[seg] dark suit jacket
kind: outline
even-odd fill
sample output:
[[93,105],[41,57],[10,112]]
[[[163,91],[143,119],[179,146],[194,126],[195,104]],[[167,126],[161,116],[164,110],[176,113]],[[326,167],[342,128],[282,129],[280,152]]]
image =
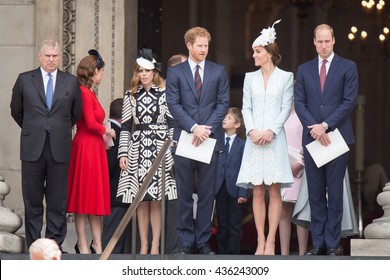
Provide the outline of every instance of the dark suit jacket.
[[192,72],[189,63],[185,62],[168,68],[167,81],[167,100],[169,109],[174,119],[174,133],[173,140],[178,140],[182,130],[189,132],[194,124],[212,126],[210,137],[217,139],[216,150],[223,150],[224,141],[223,143],[222,121],[228,109],[230,97],[228,80],[226,71],[224,66],[205,60],[204,78],[202,88],[202,92],[200,100],[198,100]]
[[114,146],[107,150],[108,165],[109,169],[110,187],[111,206],[123,206],[128,207],[128,204],[123,204],[120,202],[116,201],[116,198],[120,173],[119,161],[118,157],[119,137],[121,128],[116,124],[114,122],[110,122],[111,124],[111,128],[114,129],[117,136],[114,140]]
[[320,87],[318,61],[318,57],[299,66],[296,79],[294,94],[295,109],[303,126],[303,146],[313,141],[313,139],[310,135],[309,125],[325,122],[329,125],[329,131],[338,128],[347,144],[351,144],[355,141],[351,122],[350,115],[354,108],[358,92],[358,77],[355,63],[339,56],[335,54],[330,66],[326,79],[323,93],[321,93]]
[[11,115],[21,128],[20,159],[23,161],[36,161],[40,156],[43,149],[47,134],[50,133],[51,151],[54,159],[58,162],[69,163],[71,154],[72,128],[81,115],[81,99],[80,86],[76,77],[70,74],[58,70],[57,74],[52,107],[50,111],[47,107],[43,80],[40,68],[23,73],[21,73],[18,77],[13,89],[11,104]]
[[[325,121],[329,126],[329,131],[338,128],[347,144],[354,144],[354,137],[349,114],[353,111],[358,92],[358,76],[355,62],[334,55],[326,78],[323,92],[320,91],[319,68],[318,57],[298,67],[297,77],[294,91],[295,99],[295,110],[303,126],[303,134],[302,141],[303,147],[314,140],[311,136],[308,126]],[[305,167],[309,192],[309,200],[311,211],[311,232],[313,247],[338,248],[341,235],[342,205],[343,189],[343,180],[349,154],[344,154],[326,164],[325,166],[318,168],[305,147]],[[326,200],[325,196],[326,192],[330,199]]]
[[227,161],[226,160],[226,153],[222,152],[219,156],[217,171],[216,184],[215,194],[217,194],[223,183],[224,178],[225,176],[227,190],[230,196],[234,198],[243,197],[248,198],[248,189],[237,187],[236,184],[237,179],[241,164],[245,143],[239,136],[236,136],[231,146]]

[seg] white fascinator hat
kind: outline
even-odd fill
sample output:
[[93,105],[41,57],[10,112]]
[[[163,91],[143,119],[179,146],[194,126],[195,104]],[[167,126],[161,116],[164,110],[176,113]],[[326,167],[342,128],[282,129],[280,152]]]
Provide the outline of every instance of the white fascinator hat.
[[281,20],[280,18],[279,20],[275,21],[272,26],[267,28],[267,29],[264,28],[261,32],[259,36],[255,39],[252,45],[252,48],[254,48],[258,46],[266,46],[266,45],[274,43],[276,38],[276,32],[274,28],[274,25],[282,21]]
[[155,69],[160,72],[162,71],[162,67],[161,63],[159,63],[154,59],[152,50],[151,49],[143,48],[137,51],[137,58],[136,60],[137,64],[145,69],[151,70]]

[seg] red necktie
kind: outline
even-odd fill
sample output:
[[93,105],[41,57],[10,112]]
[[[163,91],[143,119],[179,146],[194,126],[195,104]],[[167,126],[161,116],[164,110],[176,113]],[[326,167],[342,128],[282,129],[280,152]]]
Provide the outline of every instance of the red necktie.
[[327,60],[323,60],[322,63],[322,65],[320,71],[320,78],[321,92],[323,92],[324,85],[326,77],[326,66]]
[[200,99],[202,88],[202,81],[200,76],[199,71],[200,66],[198,65],[196,65],[195,76],[194,74],[195,78],[195,85],[197,93],[198,100],[199,99]]

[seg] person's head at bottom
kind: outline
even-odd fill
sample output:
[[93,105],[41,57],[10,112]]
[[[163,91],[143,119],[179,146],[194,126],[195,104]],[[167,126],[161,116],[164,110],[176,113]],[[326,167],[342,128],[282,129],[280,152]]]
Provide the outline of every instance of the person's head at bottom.
[[61,258],[62,253],[58,245],[54,240],[46,238],[40,238],[33,242],[29,248],[30,259],[33,260],[60,260]]

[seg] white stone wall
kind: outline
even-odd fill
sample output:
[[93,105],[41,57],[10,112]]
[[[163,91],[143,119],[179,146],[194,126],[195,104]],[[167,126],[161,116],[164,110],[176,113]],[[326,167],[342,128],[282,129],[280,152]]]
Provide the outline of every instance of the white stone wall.
[[1,63],[0,74],[1,77],[0,90],[1,95],[0,102],[0,173],[11,188],[11,191],[4,201],[4,205],[22,214],[24,206],[22,201],[20,171],[19,148],[19,142],[20,129],[10,115],[10,103],[13,85],[19,73],[36,67],[36,49],[35,45],[36,13],[36,7],[34,1],[13,0],[15,1],[0,1],[0,35],[0,59]]

